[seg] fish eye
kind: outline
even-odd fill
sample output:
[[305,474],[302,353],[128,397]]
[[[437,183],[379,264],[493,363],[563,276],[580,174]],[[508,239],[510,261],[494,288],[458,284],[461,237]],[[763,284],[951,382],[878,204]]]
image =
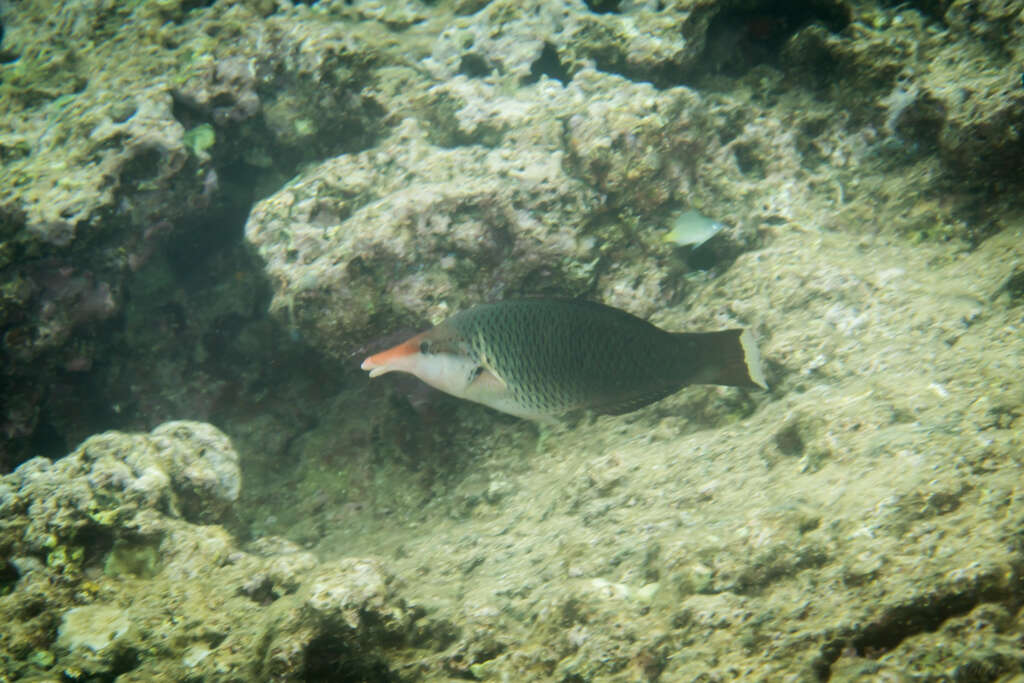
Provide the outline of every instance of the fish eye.
[[430,353],[431,345],[430,341],[425,340],[420,342],[419,348],[419,352],[425,354]]

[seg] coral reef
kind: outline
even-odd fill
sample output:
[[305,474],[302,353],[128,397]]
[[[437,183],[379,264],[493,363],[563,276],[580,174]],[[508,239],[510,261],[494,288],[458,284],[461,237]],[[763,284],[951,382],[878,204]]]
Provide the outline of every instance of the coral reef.
[[[365,63],[346,71],[335,68],[354,48],[341,26],[321,17],[322,31],[311,39],[302,28],[311,17],[276,17],[264,22],[256,7],[222,4],[197,13],[180,3],[105,8],[68,0],[59,3],[29,2],[5,5],[0,113],[9,124],[0,135],[0,353],[3,361],[0,465],[5,471],[40,450],[57,455],[101,424],[151,425],[183,412],[126,409],[148,400],[117,379],[126,368],[94,363],[95,357],[132,356],[134,348],[117,345],[115,330],[132,289],[147,291],[147,300],[181,298],[178,288],[163,281],[168,261],[178,280],[203,285],[235,276],[247,253],[237,241],[254,195],[284,181],[301,161],[336,151],[365,147],[379,125],[379,107],[361,92],[369,86]],[[84,418],[69,411],[65,393],[81,395],[97,390],[122,394],[118,410],[102,409]],[[231,373],[215,379],[227,384],[242,380]],[[136,373],[154,361],[148,357],[128,371]],[[216,334],[222,319],[197,334]],[[196,394],[208,393],[203,381],[190,388]],[[204,144],[196,144],[197,131],[207,131]],[[313,120],[328,132],[315,137]],[[242,265],[253,279],[258,277],[251,265]],[[214,254],[231,255],[217,263]],[[54,384],[64,391],[45,391]]]
[[375,671],[381,640],[402,641],[416,614],[395,600],[389,573],[374,560],[350,558],[324,564],[282,539],[264,538],[244,552],[218,522],[224,519],[239,494],[240,480],[236,454],[226,436],[208,424],[173,421],[145,434],[104,433],[89,439],[58,462],[33,459],[0,480],[0,546],[7,557],[0,611],[13,626],[0,648],[0,665],[5,676],[22,677],[50,669],[72,679],[121,676],[128,680],[308,680],[307,674],[324,665],[319,658],[352,671]]
[[[917,238],[978,242],[1001,229],[998,218],[1019,175],[1021,93],[1012,68],[1023,40],[1007,6],[891,8],[837,2],[734,8],[714,2],[554,4],[474,1],[433,8],[416,3],[281,5],[259,2],[100,7],[69,0],[5,4],[0,112],[11,124],[0,138],[5,183],[0,194],[3,460],[8,468],[39,451],[55,455],[98,428],[149,426],[218,400],[209,388],[253,385],[253,376],[209,364],[183,392],[196,400],[153,401],[153,390],[124,379],[156,361],[113,332],[143,290],[154,325],[173,308],[186,318],[187,348],[239,322],[200,315],[208,291],[185,302],[166,271],[193,290],[245,274],[247,292],[262,275],[237,241],[253,200],[282,190],[316,193],[316,174],[401,156],[407,139],[422,155],[404,165],[421,180],[438,171],[477,195],[450,196],[388,214],[385,195],[328,182],[312,217],[352,232],[353,211],[379,201],[377,223],[418,226],[388,247],[362,253],[384,239],[326,242],[324,251],[359,266],[346,275],[320,272],[322,263],[289,263],[257,228],[276,200],[270,200],[250,224],[259,249],[266,250],[278,324],[337,359],[400,323],[418,327],[469,301],[515,293],[590,295],[646,316],[685,297],[688,272],[723,267],[760,242],[764,225],[825,219],[827,227],[871,220],[867,205],[885,204],[888,230]],[[667,218],[688,207],[734,227],[702,251],[681,259],[654,234]],[[482,213],[510,243],[472,246],[471,218],[448,224],[467,231],[460,245],[417,234],[439,230],[437,211]],[[72,399],[99,390],[110,400],[85,413],[71,409]],[[542,206],[530,203],[537,172],[557,186]],[[374,180],[400,189],[402,177],[380,167]],[[352,283],[344,312],[324,304]],[[256,329],[262,304],[244,312],[247,327]],[[170,364],[180,367],[197,354],[184,347]],[[380,301],[363,291],[370,285],[386,290]],[[293,179],[295,170],[311,160],[319,164]],[[396,300],[397,281],[414,290]]]
[[[742,2],[679,0],[368,2],[0,0],[0,472],[0,678],[36,680],[843,680],[862,677],[988,681],[1022,675],[1021,475],[1024,429],[1021,208],[1024,26],[1014,3]],[[478,301],[533,294],[593,297],[675,330],[750,326],[761,340],[770,392],[695,387],[624,418],[590,418],[545,430],[390,379],[367,386],[356,369],[362,355]],[[665,242],[672,219],[693,210],[726,226],[702,246]]]

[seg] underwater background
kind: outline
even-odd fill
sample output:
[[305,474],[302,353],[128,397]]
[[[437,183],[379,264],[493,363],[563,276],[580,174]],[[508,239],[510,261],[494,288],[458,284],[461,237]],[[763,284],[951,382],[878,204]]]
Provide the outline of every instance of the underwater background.
[[[1012,681],[1024,674],[1024,3],[1001,0],[436,0],[0,0],[0,681]],[[441,394],[406,376],[366,380],[362,359],[475,304],[529,295],[602,301],[671,330],[752,329],[763,353],[769,391],[697,386],[622,417],[583,415],[545,427]]]

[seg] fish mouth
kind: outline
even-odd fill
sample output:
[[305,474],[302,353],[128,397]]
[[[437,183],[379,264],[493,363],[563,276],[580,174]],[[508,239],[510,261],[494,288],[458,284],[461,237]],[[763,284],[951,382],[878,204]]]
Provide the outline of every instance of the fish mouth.
[[397,369],[396,364],[401,364],[402,360],[419,353],[419,344],[424,334],[420,334],[398,345],[368,357],[361,364],[361,369],[370,373],[368,377],[373,378]]
[[361,365],[361,369],[369,372],[369,378],[374,378],[390,371],[388,367],[381,365],[374,365],[368,357]]
[[378,354],[366,358],[362,363],[360,368],[365,371],[369,371],[369,377],[373,378],[391,371],[390,370],[386,363],[379,362],[379,356],[383,354]]

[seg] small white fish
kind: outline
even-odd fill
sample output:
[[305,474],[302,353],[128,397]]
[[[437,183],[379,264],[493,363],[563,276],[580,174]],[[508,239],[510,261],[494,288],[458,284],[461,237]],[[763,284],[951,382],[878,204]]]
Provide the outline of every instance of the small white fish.
[[675,219],[672,229],[662,237],[664,241],[680,246],[692,245],[699,246],[721,231],[725,226],[721,223],[705,216],[691,209],[682,213]]

